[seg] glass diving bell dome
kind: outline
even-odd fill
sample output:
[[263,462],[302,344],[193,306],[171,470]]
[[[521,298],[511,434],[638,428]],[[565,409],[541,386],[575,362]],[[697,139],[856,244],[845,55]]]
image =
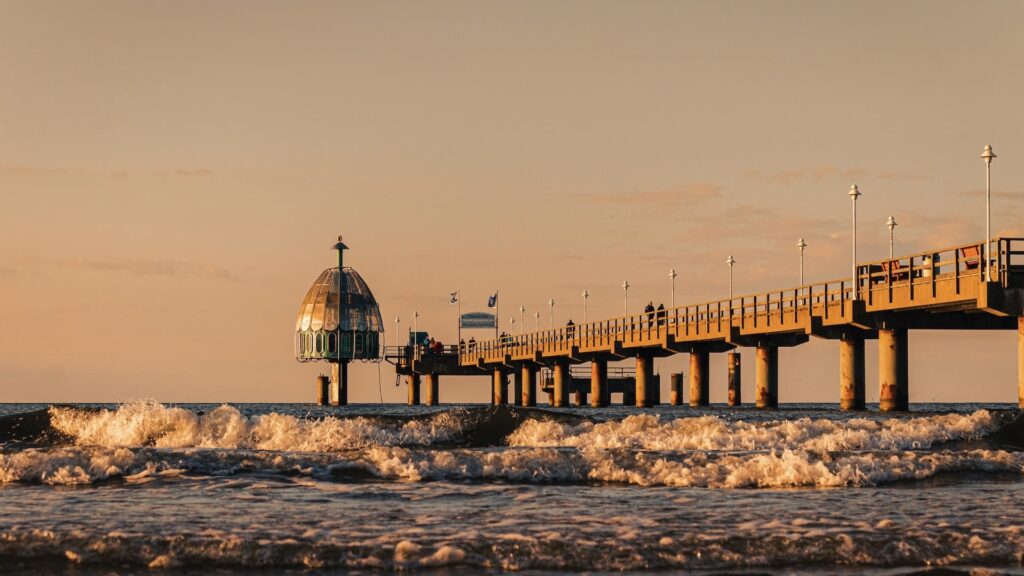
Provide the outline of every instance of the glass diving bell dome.
[[296,357],[299,362],[320,361],[345,362],[352,360],[374,361],[380,359],[381,348],[380,343],[383,326],[378,304],[366,283],[355,269],[343,266],[343,254],[347,247],[340,238],[334,248],[338,251],[339,267],[324,270],[309,289],[300,307],[296,324]]

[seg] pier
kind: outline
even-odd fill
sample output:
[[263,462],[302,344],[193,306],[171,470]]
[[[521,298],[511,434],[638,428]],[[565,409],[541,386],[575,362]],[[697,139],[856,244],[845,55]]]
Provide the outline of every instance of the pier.
[[[909,337],[911,330],[1018,330],[1018,397],[1021,408],[1024,401],[1024,238],[994,238],[989,262],[984,262],[985,241],[853,265],[851,277],[644,313],[492,339],[430,352],[417,346],[387,347],[384,358],[395,364],[397,373],[406,377],[410,404],[420,403],[419,383],[428,381],[427,403],[438,403],[440,376],[491,375],[493,404],[508,403],[507,383],[510,375],[515,381],[514,403],[532,407],[539,382],[555,408],[569,406],[571,394],[576,394],[576,405],[606,406],[613,391],[623,394],[623,402],[644,408],[660,403],[660,379],[655,370],[656,359],[682,353],[689,354],[690,405],[707,405],[711,381],[708,362],[712,354],[730,353],[727,385],[730,405],[740,405],[738,348],[754,348],[756,371],[754,406],[775,409],[779,403],[779,348],[800,346],[813,337],[836,341],[840,347],[838,398],[842,410],[859,410],[865,407],[865,347],[868,340],[878,341],[880,410],[900,411],[909,409]],[[670,379],[672,404],[682,403],[684,375],[672,374]],[[634,360],[635,370],[611,373],[607,363]],[[589,374],[589,387],[580,383]]]

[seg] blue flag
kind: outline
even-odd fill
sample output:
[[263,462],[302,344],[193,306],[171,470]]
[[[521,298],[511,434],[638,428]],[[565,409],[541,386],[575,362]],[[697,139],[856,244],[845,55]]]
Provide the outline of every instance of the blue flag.
[[498,294],[496,291],[495,293],[489,296],[487,306],[488,308],[492,308],[496,307],[497,304]]

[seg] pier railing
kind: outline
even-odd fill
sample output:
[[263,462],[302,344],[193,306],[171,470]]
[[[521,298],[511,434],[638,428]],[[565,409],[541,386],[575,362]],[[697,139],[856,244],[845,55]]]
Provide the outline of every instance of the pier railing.
[[[809,333],[815,318],[825,325],[854,322],[855,301],[863,301],[864,312],[947,307],[955,309],[978,298],[984,274],[984,242],[901,256],[858,265],[856,283],[849,278],[809,284],[793,288],[695,304],[515,335],[463,345],[458,350],[460,363],[464,365],[512,360],[535,360],[539,356],[568,356],[572,354],[612,350],[616,347],[670,346],[674,343],[725,340],[744,335],[766,334]],[[993,241],[990,278],[1005,287],[1024,280],[1024,238],[1000,238]]]

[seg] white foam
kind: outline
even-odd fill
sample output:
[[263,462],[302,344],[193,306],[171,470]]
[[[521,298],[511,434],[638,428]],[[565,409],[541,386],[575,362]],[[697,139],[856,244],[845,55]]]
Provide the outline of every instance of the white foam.
[[994,429],[998,423],[987,410],[980,410],[969,415],[951,414],[901,419],[876,420],[863,418],[847,420],[813,419],[807,418],[761,422],[730,421],[714,416],[675,419],[666,421],[653,414],[631,415],[620,421],[573,424],[551,421],[528,420],[509,437],[510,446],[578,447],[670,451],[712,450],[716,451],[801,450],[818,453],[833,451],[924,449],[945,441],[980,437]]
[[166,406],[153,402],[134,402],[119,406],[116,410],[87,411],[55,407],[50,409],[52,426],[75,439],[76,444],[96,446],[153,446],[165,448],[228,448],[312,452],[325,452],[379,445],[425,445],[453,438],[461,432],[460,420],[455,412],[442,412],[428,420],[410,420],[399,426],[384,426],[370,419],[361,417],[339,419],[332,417],[314,420],[273,413],[246,418],[236,408],[225,405],[200,415],[184,409]]

